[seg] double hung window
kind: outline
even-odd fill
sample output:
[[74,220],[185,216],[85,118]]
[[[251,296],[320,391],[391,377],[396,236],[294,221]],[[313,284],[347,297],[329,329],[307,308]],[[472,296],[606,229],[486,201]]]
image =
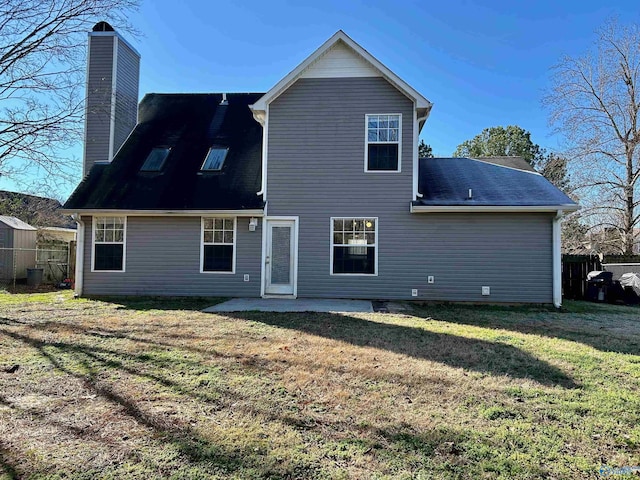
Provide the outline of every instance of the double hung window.
[[108,217],[94,217],[93,222],[93,271],[124,271],[125,244],[126,228],[126,217],[121,217],[112,216]]
[[377,218],[331,218],[332,252],[332,274],[350,274],[377,275]]
[[370,172],[374,171],[400,172],[401,148],[401,114],[369,114],[365,116],[366,130],[365,171]]

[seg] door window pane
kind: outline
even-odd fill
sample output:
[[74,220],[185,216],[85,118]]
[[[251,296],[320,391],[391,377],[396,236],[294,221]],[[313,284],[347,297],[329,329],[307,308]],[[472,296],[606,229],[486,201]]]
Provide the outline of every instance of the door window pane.
[[281,284],[288,285],[291,281],[290,276],[291,266],[291,227],[281,227],[273,226],[271,238],[271,284]]

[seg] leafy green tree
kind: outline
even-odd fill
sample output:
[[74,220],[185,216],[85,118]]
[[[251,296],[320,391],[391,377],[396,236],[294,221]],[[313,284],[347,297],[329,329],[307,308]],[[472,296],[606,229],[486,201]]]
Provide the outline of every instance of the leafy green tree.
[[421,140],[418,148],[419,150],[419,158],[432,158],[434,157],[433,153],[432,148],[430,145],[425,143],[424,140]]
[[544,152],[539,145],[532,142],[530,132],[526,131],[518,126],[513,125],[505,127],[500,126],[485,128],[481,133],[459,145],[453,155],[456,157],[480,157],[503,156],[517,156],[521,157],[531,164],[534,165],[542,160]]
[[453,155],[457,157],[472,157],[516,156],[521,157],[527,161],[551,182],[566,193],[570,194],[572,189],[569,179],[566,157],[550,153],[531,140],[531,133],[518,126],[513,125],[505,127],[501,126],[486,128],[479,134],[459,145]]
[[579,211],[565,218],[562,223],[562,252],[566,254],[583,254],[591,252],[592,247],[589,235],[589,228],[579,219]]
[[547,153],[543,151],[542,157],[534,166],[539,172],[552,183],[567,194],[572,193],[573,189],[569,179],[568,169],[567,168],[568,162],[565,157],[552,153]]

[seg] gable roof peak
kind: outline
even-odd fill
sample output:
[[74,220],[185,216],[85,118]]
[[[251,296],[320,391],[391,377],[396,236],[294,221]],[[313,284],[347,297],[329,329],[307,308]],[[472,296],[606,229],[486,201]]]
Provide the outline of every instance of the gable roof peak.
[[257,120],[263,116],[257,112],[265,112],[266,106],[291,86],[315,62],[339,42],[343,43],[365,61],[383,77],[415,102],[417,108],[422,109],[428,114],[433,104],[389,69],[366,50],[340,29],[275,85],[251,107]]

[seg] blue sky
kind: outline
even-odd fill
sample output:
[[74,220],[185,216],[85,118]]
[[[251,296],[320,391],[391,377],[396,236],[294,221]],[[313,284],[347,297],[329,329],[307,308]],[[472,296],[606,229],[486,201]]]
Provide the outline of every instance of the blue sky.
[[543,146],[556,147],[558,139],[551,137],[546,114],[540,103],[550,75],[549,69],[565,54],[580,55],[587,51],[595,37],[594,32],[607,18],[617,14],[623,21],[638,20],[637,2],[603,1],[472,2],[463,0],[394,2],[333,0],[319,2],[263,1],[229,2],[186,1],[179,8],[174,1],[145,1],[140,12],[132,20],[145,36],[133,42],[142,55],[141,92],[266,91],[340,28],[435,104],[421,136],[433,147],[435,155],[450,156],[460,143],[490,126],[516,124],[530,131],[535,142]]
[[516,124],[531,132],[533,141],[545,147],[556,148],[560,139],[550,135],[546,113],[540,102],[550,77],[550,68],[564,55],[581,55],[589,49],[595,38],[594,32],[608,17],[617,16],[624,22],[638,22],[638,3],[630,1],[555,1],[519,2],[450,0],[439,2],[425,0],[381,1],[326,0],[317,2],[271,0],[222,2],[193,0],[144,0],[140,10],[130,18],[143,36],[129,40],[142,54],[140,96],[150,92],[266,91],[340,28],[435,104],[421,137],[433,147],[436,156],[450,156],[458,144],[491,126]]

